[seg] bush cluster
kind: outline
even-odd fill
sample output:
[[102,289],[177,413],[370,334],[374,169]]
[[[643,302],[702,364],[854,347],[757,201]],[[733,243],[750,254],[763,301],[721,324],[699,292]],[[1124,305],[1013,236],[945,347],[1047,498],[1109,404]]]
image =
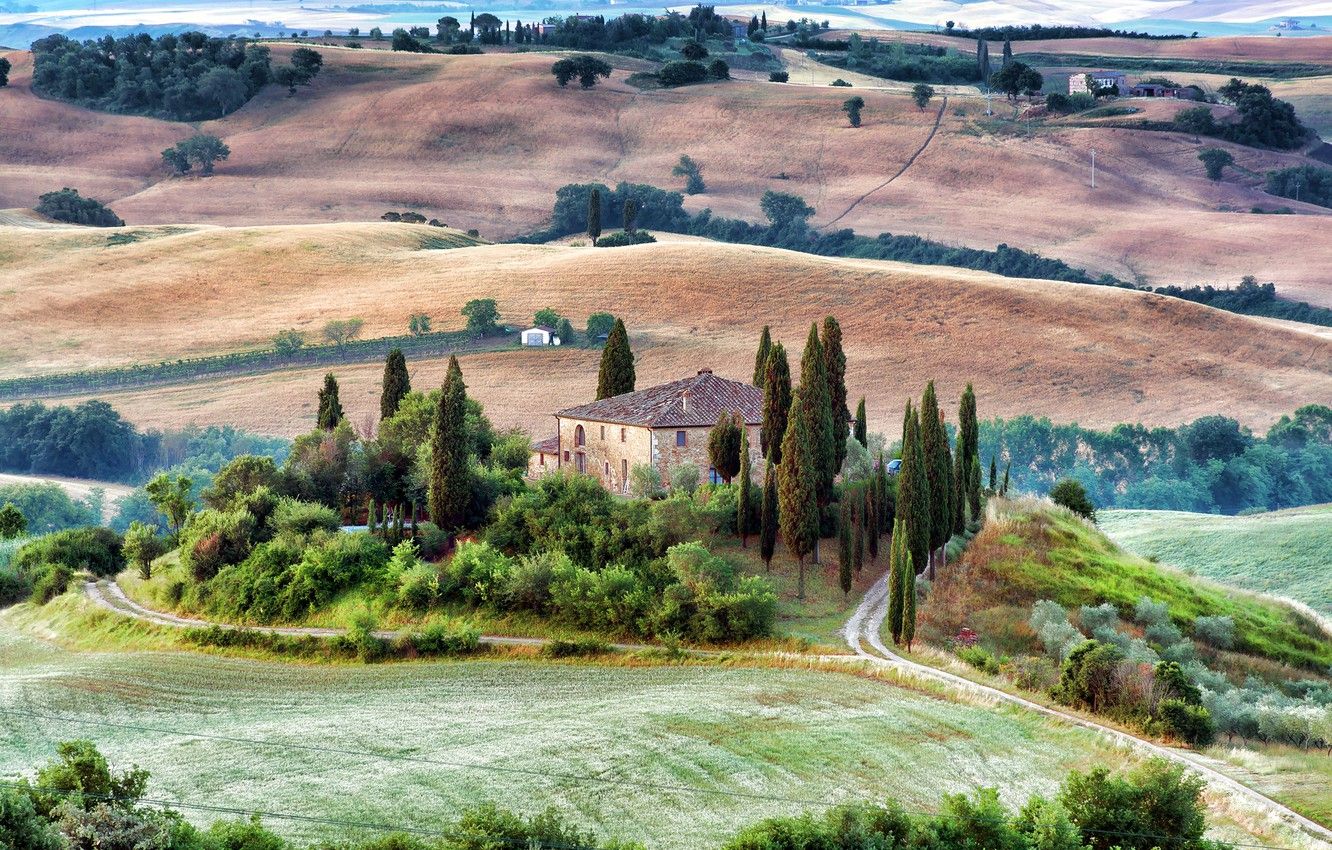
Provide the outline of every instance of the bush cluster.
[[95,199],[82,197],[77,190],[66,187],[58,191],[49,192],[40,196],[36,211],[54,220],[72,224],[101,227],[122,227],[126,223],[108,207]]
[[0,606],[30,598],[41,605],[66,591],[75,574],[84,571],[100,577],[115,575],[125,567],[121,536],[104,527],[86,527],[61,531],[33,539],[23,545],[14,553],[7,567],[0,568]]

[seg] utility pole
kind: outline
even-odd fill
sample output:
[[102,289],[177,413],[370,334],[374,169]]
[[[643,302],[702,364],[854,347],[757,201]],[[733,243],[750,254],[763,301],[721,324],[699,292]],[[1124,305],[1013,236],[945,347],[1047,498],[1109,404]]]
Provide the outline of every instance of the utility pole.
[[1091,149],[1091,188],[1096,188],[1096,153],[1095,149]]

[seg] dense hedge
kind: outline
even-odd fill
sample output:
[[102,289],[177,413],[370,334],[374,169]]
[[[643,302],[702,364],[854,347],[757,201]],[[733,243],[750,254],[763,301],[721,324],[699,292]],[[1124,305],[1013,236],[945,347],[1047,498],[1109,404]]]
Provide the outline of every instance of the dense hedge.
[[101,526],[65,530],[34,539],[22,546],[14,555],[7,567],[0,569],[0,605],[7,605],[28,598],[42,604],[64,592],[77,572],[87,571],[96,576],[112,576],[125,568],[121,536]]
[[82,197],[77,190],[66,187],[58,191],[49,192],[40,196],[37,212],[54,220],[72,224],[101,227],[121,227],[126,223],[108,207],[95,199]]

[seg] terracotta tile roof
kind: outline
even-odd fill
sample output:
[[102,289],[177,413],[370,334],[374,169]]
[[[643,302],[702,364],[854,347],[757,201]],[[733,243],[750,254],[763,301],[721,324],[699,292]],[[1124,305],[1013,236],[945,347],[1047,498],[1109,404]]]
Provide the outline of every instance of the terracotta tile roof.
[[559,447],[559,438],[558,434],[539,441],[534,441],[532,445],[532,451],[535,453],[553,455],[558,453]]
[[762,421],[763,392],[752,385],[717,377],[707,368],[692,377],[562,410],[555,415],[559,417],[657,428],[672,427],[711,427],[723,411],[739,412],[748,425],[760,425]]

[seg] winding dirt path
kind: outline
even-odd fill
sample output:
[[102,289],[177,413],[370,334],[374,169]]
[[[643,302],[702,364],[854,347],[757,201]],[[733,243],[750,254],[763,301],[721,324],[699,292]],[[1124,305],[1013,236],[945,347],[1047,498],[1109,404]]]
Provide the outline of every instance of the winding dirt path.
[[[239,626],[234,624],[220,623],[185,617],[144,607],[128,597],[114,580],[84,582],[85,595],[96,605],[111,612],[156,625],[177,628],[203,628],[214,627],[226,630],[247,630],[287,636],[328,638],[343,635],[347,630],[338,628],[264,626]],[[551,639],[492,635],[480,635],[480,643],[493,645],[540,647],[550,643]],[[653,648],[643,644],[613,643],[609,647],[617,650],[638,651]],[[390,640],[406,634],[409,630],[381,630],[374,633],[378,638]]]
[[925,151],[937,133],[948,104],[948,96],[944,95],[931,130],[922,144],[908,159],[899,170],[889,178],[854,200],[840,215],[823,225],[820,229],[826,229],[837,223],[871,195],[883,189],[897,179],[909,169],[920,155]]
[[[892,667],[949,684],[959,689],[1007,703],[1109,736],[1121,743],[1184,765],[1202,775],[1209,784],[1269,812],[1290,827],[1301,832],[1327,847],[1332,847],[1332,830],[1296,812],[1256,790],[1213,768],[1200,757],[1190,752],[1166,747],[1082,717],[1065,712],[900,656],[886,646],[881,639],[881,630],[888,611],[888,575],[886,574],[872,586],[844,627],[843,634],[849,647],[860,657],[875,664]],[[874,652],[867,651],[863,645],[867,643]]]

